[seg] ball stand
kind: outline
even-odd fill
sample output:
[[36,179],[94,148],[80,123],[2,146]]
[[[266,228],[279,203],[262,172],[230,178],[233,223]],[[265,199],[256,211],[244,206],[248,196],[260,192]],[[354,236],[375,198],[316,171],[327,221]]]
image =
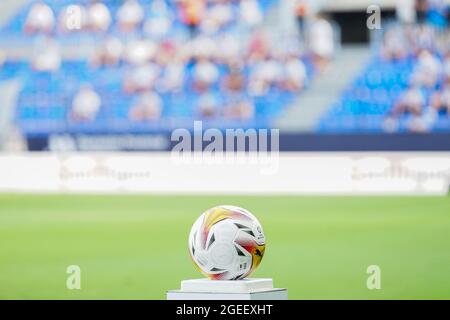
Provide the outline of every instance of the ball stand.
[[288,296],[287,289],[281,288],[273,288],[273,279],[263,278],[248,278],[240,280],[224,280],[194,279],[181,281],[181,286],[180,290],[169,290],[167,293],[167,300],[287,300]]

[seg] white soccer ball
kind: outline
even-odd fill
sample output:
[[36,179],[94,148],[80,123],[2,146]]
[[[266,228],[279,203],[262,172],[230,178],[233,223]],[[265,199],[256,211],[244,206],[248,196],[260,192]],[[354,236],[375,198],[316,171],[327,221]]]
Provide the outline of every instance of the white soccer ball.
[[245,209],[233,206],[219,206],[208,210],[201,215],[194,224],[191,230],[189,238],[189,249],[191,257],[196,267],[207,277],[214,280],[236,280],[245,278],[249,275],[257,268],[261,261],[265,250],[265,238],[262,227],[257,218]]

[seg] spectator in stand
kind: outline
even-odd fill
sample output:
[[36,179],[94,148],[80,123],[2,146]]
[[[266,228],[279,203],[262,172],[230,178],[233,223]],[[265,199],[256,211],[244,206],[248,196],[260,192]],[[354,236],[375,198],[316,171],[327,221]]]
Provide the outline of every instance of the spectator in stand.
[[7,55],[5,51],[1,49],[0,50],[0,71],[1,71],[4,65],[7,60]]
[[148,62],[155,57],[158,48],[156,44],[152,41],[147,39],[137,39],[127,42],[124,53],[124,61],[130,64],[135,65],[140,65],[144,64]]
[[193,69],[193,84],[194,88],[197,92],[202,93],[209,90],[214,84],[216,84],[219,78],[219,71],[217,65],[205,58],[203,58],[198,60]]
[[191,39],[197,35],[198,28],[204,16],[206,8],[205,0],[178,0],[179,8],[180,20],[190,29]]
[[443,64],[443,82],[450,85],[450,50],[446,53],[445,58]]
[[281,63],[277,60],[272,57],[270,57],[265,60],[260,62],[253,66],[250,73],[249,86],[249,91],[251,96],[259,97],[266,96],[271,88],[275,87],[279,88],[281,84],[283,73],[283,67]]
[[169,64],[173,61],[178,60],[178,59],[183,60],[183,56],[181,50],[181,46],[177,42],[172,39],[168,38],[158,43],[154,59],[157,63],[161,65],[165,65]]
[[101,106],[101,98],[91,85],[85,84],[87,85],[82,85],[80,89],[75,96],[72,103],[72,118],[77,121],[93,121],[96,117]]
[[272,51],[276,51],[277,57],[278,55],[281,59],[285,59],[291,57],[300,58],[303,54],[303,50],[299,41],[298,40],[298,35],[294,33],[292,33],[284,36],[280,39],[278,40],[284,45],[280,46],[274,47]]
[[416,0],[396,0],[396,13],[397,19],[400,23],[405,24],[411,24],[415,23],[417,18],[415,4]]
[[421,51],[425,50],[432,51],[437,50],[436,45],[437,43],[436,34],[433,28],[423,27],[414,27],[408,30],[408,36],[410,37],[409,42],[407,49],[414,55],[420,55]]
[[117,13],[117,18],[120,30],[127,32],[135,31],[142,22],[144,18],[144,11],[141,5],[138,0],[126,0],[123,4],[119,9]]
[[164,92],[168,92],[175,93],[181,91],[184,85],[186,77],[185,72],[186,66],[181,57],[178,57],[171,61],[166,64],[162,72],[161,78],[159,79],[158,86],[159,91]]
[[222,91],[225,92],[229,95],[233,96],[242,94],[243,90],[244,90],[246,85],[246,81],[245,77],[243,73],[242,67],[239,63],[235,63],[228,66],[228,70],[226,75],[224,77],[222,83]]
[[227,25],[232,21],[234,17],[233,8],[229,0],[216,0],[210,4],[210,6],[206,9],[202,20],[200,25],[203,33],[212,34],[216,32],[221,29]]
[[88,24],[88,28],[95,32],[104,32],[108,30],[111,24],[112,20],[110,12],[108,8],[105,4],[101,2],[96,1],[87,6]]
[[256,30],[252,35],[248,43],[248,60],[249,64],[256,63],[263,60],[267,58],[270,52],[270,43],[268,35],[262,30]]
[[427,50],[423,50],[420,54],[412,75],[412,83],[418,86],[422,86],[428,88],[435,88],[439,81],[441,76],[442,65],[438,57],[433,54]]
[[422,112],[425,105],[425,96],[422,89],[417,86],[412,86],[402,95],[397,103],[391,112],[391,116],[396,117],[402,114],[406,113],[410,113],[414,115],[420,115]]
[[197,112],[201,118],[214,118],[218,116],[219,112],[219,103],[215,95],[211,93],[206,93],[202,95],[201,95],[198,101],[197,106]]
[[151,5],[151,16],[145,20],[143,29],[145,33],[149,35],[152,39],[159,40],[165,39],[169,33],[173,23],[173,16],[169,10],[165,1],[163,0],[154,0]]
[[443,114],[450,115],[450,84],[446,84],[442,90],[436,92],[431,96],[430,101],[431,106],[433,111],[434,111],[439,114]]
[[161,98],[156,92],[150,91],[151,92],[146,92],[139,97],[137,101],[132,107],[129,112],[129,118],[133,121],[155,121],[160,119],[162,113],[163,107],[163,103]]
[[225,34],[217,38],[217,41],[215,58],[217,62],[225,65],[229,64],[233,64],[238,61],[242,59],[243,50],[240,42],[236,35],[229,34]]
[[307,73],[305,64],[298,57],[292,56],[286,59],[284,66],[282,79],[281,84],[281,88],[285,91],[296,93],[302,90],[305,86],[307,78]]
[[96,50],[90,62],[96,67],[101,67],[105,66],[110,67],[116,66],[120,63],[124,49],[122,42],[119,38],[111,37],[106,38]]
[[401,115],[410,114],[412,117],[411,125],[413,126],[409,128],[413,131],[421,131],[424,129],[424,125],[421,121],[421,119],[425,105],[425,95],[423,91],[420,87],[416,86],[412,86],[402,95],[401,95],[398,101],[390,112],[388,116],[383,125],[384,129],[389,132],[395,132],[398,128],[398,119]]
[[230,99],[230,100],[224,110],[224,114],[226,118],[233,120],[246,121],[250,120],[254,118],[255,111],[255,107],[252,101],[243,97],[234,97]]
[[450,0],[446,0],[446,13],[445,11],[446,23],[448,27],[450,24]]
[[259,97],[266,96],[269,90],[269,86],[266,80],[264,62],[255,63],[251,68],[249,77],[248,88],[250,96]]
[[418,23],[423,24],[426,22],[427,15],[429,8],[428,4],[428,0],[415,0],[415,7],[417,18]]
[[159,75],[161,71],[159,66],[151,62],[133,67],[130,71],[125,74],[124,81],[124,91],[129,94],[137,93],[146,91],[153,90],[157,82]]
[[26,19],[24,28],[26,33],[42,33],[49,34],[53,31],[55,24],[55,18],[54,14],[52,10],[48,5],[40,1],[34,4],[33,4],[30,10]]
[[306,34],[306,21],[310,13],[310,9],[309,0],[293,0],[294,2],[295,14],[297,21],[301,40],[304,44],[305,41]]
[[383,43],[381,50],[381,57],[387,60],[392,61],[396,61],[404,59],[408,54],[408,49],[409,45],[406,40],[404,32],[401,28],[392,28],[387,30],[384,36]]
[[57,42],[51,38],[46,38],[36,44],[34,55],[32,55],[31,62],[32,67],[34,71],[41,72],[55,72],[59,70],[61,65],[61,55],[60,48]]
[[206,36],[202,35],[190,41],[188,45],[190,50],[190,55],[193,60],[203,60],[207,59],[212,60],[216,57],[217,51],[217,44],[215,40],[211,37]]
[[334,53],[334,36],[333,29],[330,23],[324,18],[318,15],[313,21],[309,30],[309,34],[308,39],[309,48],[313,56],[314,63],[317,67],[319,71],[324,72],[332,58]]
[[241,0],[239,9],[240,13],[240,17],[241,19],[244,23],[246,25],[250,28],[254,28],[258,26],[262,23],[263,18],[263,14],[259,4],[257,0]]

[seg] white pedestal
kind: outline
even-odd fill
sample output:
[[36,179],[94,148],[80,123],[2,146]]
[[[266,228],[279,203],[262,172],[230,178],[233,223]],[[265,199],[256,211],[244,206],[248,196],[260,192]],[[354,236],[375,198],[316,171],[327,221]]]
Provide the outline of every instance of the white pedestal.
[[185,280],[181,282],[181,290],[171,290],[167,292],[167,300],[288,300],[287,289],[273,288],[273,279],[254,279],[230,280],[192,279],[194,280]]

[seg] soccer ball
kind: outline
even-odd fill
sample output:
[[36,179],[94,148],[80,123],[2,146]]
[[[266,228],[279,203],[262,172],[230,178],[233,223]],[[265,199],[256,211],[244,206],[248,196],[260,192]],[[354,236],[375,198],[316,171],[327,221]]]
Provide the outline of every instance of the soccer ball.
[[214,280],[236,280],[245,278],[249,275],[257,268],[261,261],[265,250],[265,237],[260,223],[250,212],[242,208],[231,206],[219,206],[208,210],[201,215],[194,224],[191,230],[189,238],[189,249],[191,257],[196,267],[207,277]]

